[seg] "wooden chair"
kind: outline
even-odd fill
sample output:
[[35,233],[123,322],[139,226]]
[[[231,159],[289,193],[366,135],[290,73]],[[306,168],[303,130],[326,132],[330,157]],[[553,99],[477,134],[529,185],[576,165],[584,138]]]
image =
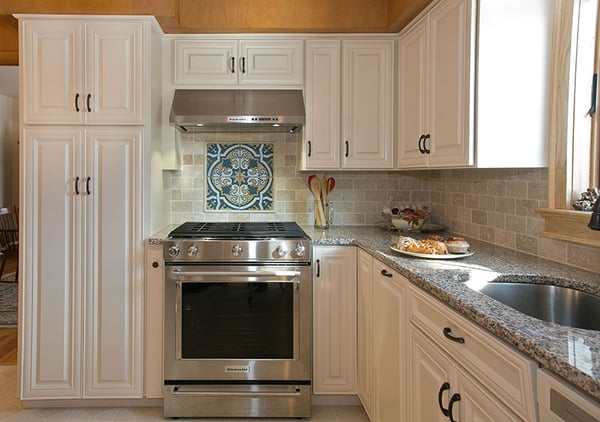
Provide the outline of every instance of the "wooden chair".
[[18,282],[18,211],[17,207],[12,207],[8,208],[0,208],[0,254],[3,254],[0,258],[0,279],[1,281],[7,260],[9,257],[13,258],[16,263],[16,268],[14,282]]

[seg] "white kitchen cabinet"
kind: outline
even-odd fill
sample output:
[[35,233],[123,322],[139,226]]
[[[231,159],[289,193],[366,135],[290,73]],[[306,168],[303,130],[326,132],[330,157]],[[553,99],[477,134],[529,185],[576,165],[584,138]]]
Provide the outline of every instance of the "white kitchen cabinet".
[[373,300],[372,304],[374,341],[373,346],[373,374],[374,384],[372,422],[380,422],[413,420],[408,417],[408,397],[407,352],[408,315],[407,308],[407,297],[408,281],[398,273],[374,258],[373,263]]
[[358,296],[358,342],[357,358],[358,362],[358,374],[357,378],[358,388],[358,395],[364,409],[370,420],[373,420],[373,392],[374,374],[373,367],[374,363],[373,352],[373,341],[374,343],[373,325],[373,257],[362,249],[358,249],[357,274],[358,286],[357,290]]
[[144,320],[145,332],[150,334],[145,337],[145,375],[144,379],[145,391],[145,397],[152,398],[163,398],[163,350],[164,292],[164,269],[163,246],[160,240],[150,238],[145,245],[145,315]]
[[273,85],[277,86],[296,85],[300,86],[303,82],[303,41],[296,39],[283,40],[279,39],[256,39],[252,40],[218,39],[175,39],[174,43],[175,55],[175,84],[192,85],[222,85],[226,86],[245,85]]
[[119,125],[142,124],[145,101],[143,66],[144,37],[150,25],[149,21],[130,19],[117,20],[111,19],[82,20],[75,18],[53,18],[49,19],[27,17],[20,19],[20,38],[25,46],[20,57],[22,83],[22,120],[24,124],[55,124],[59,125],[78,124]]
[[410,403],[411,409],[411,417],[406,420],[444,422],[451,420],[465,422],[494,422],[522,420],[510,411],[507,406],[502,403],[486,390],[485,386],[478,382],[455,365],[451,358],[437,345],[427,338],[417,327],[410,326],[409,342],[411,348],[410,375],[411,395]]
[[[534,386],[536,365],[531,361],[436,300],[415,287],[411,287],[409,298],[411,333],[418,331],[428,337],[435,346],[457,369],[456,380],[448,379],[451,389],[445,397],[448,401],[454,393],[459,393],[463,398],[458,406],[462,417],[454,419],[463,421],[478,420],[501,421],[517,420],[536,421],[536,404]],[[409,399],[413,406],[413,417],[409,420],[429,420],[419,419],[418,415],[428,415],[434,402],[438,398],[437,390],[431,393],[435,382],[424,381],[423,386],[412,390],[423,397]],[[413,337],[410,341],[412,350],[411,362],[414,370],[422,366],[418,371],[426,371],[432,365],[422,362]],[[431,377],[422,373],[414,372],[410,383],[418,383],[420,377]],[[497,411],[506,416],[495,419],[491,416],[479,418],[475,416],[471,418],[466,415],[494,415]],[[481,390],[482,396],[477,398],[477,390]],[[426,352],[425,356],[433,356],[433,352]],[[422,392],[429,391],[426,398]],[[435,380],[440,389],[439,380]]]
[[301,162],[302,169],[384,169],[393,167],[394,95],[394,39],[336,40],[322,40],[307,40],[306,45],[306,72],[305,85],[306,121]]
[[356,289],[356,248],[340,246],[314,246],[313,251],[313,370],[313,394],[357,394],[356,369],[357,364]]
[[475,21],[474,0],[450,0],[439,2],[400,35],[398,61],[399,74],[398,93],[398,168],[423,167],[452,167],[473,165],[472,111],[473,107],[472,89],[473,65],[473,27]]
[[139,241],[141,237],[141,150],[142,130],[138,128],[96,128],[40,126],[23,129],[22,213],[23,261],[21,268],[23,296],[22,331],[22,398],[140,397],[142,393],[142,311],[143,289],[140,273],[142,262]]
[[493,0],[449,0],[434,2],[401,32],[399,40],[398,67],[398,131],[397,168],[496,167],[547,167],[548,93],[554,12],[554,0],[543,0],[498,2]]

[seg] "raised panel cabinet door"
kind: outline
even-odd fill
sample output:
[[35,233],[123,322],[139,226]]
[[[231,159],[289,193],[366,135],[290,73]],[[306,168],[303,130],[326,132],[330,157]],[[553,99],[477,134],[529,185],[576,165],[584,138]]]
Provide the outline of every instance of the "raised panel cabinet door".
[[82,329],[82,295],[86,293],[82,281],[83,236],[80,229],[82,201],[85,200],[78,185],[78,177],[81,173],[82,130],[74,128],[41,127],[33,129],[23,129],[23,152],[21,212],[22,216],[21,243],[23,247],[20,271],[22,287],[22,320],[21,375],[22,379],[20,397],[24,399],[79,398],[82,393],[81,379]]
[[381,169],[393,167],[394,92],[394,40],[354,40],[342,42],[342,167],[347,168]]
[[474,16],[472,9],[475,3],[470,0],[449,0],[438,4],[430,13],[430,83],[429,132],[431,137],[427,142],[427,147],[431,152],[429,159],[429,166],[461,166],[473,164],[473,150],[472,105],[473,68],[474,44],[472,40]]
[[143,124],[144,84],[145,73],[143,64],[144,48],[144,29],[145,23],[140,22],[116,21],[91,21],[86,24],[86,90],[84,104],[87,124]]
[[277,85],[302,85],[303,81],[303,40],[243,40],[239,43],[241,56],[238,62],[239,79],[241,84],[248,85],[263,85],[268,82]]
[[20,76],[23,81],[22,85],[23,120],[24,124],[80,124],[84,122],[84,66],[83,41],[84,27],[82,23],[69,20],[49,20],[25,19],[20,21],[21,56],[20,61]]
[[143,294],[142,271],[143,261],[141,221],[141,151],[142,129],[88,129],[86,139],[87,174],[84,189],[87,196],[86,225],[87,235],[86,278],[86,368],[85,397],[141,397],[143,388],[142,381],[143,357],[142,350],[142,314]]
[[374,422],[402,421],[407,420],[407,390],[407,345],[406,340],[408,333],[407,290],[408,281],[399,274],[377,260],[373,260],[373,323],[374,337],[373,350],[374,372],[374,401],[373,406]]
[[314,248],[313,307],[313,363],[314,369],[313,394],[357,394],[356,373],[356,352],[357,348],[356,335],[356,247],[338,246],[318,246]]
[[175,84],[203,84],[234,85],[238,85],[238,63],[240,59],[238,52],[238,42],[235,40],[214,40],[208,41],[174,40],[175,58]]
[[[442,408],[447,411],[449,406],[450,399],[456,391],[456,377],[452,362],[417,328],[410,324],[409,333],[410,355],[409,395],[410,417],[406,420],[417,421],[440,422],[448,422],[448,418],[443,412]],[[464,420],[455,418],[455,420]]]
[[302,160],[306,169],[340,169],[340,111],[341,49],[341,42],[337,40],[308,40],[306,44],[306,72],[305,89],[306,123],[303,131],[304,137]]
[[456,391],[460,394],[460,400],[455,402],[452,408],[453,420],[468,422],[509,422],[523,420],[512,412],[502,402],[487,391],[485,387],[458,369],[458,375],[456,387]]
[[414,167],[426,167],[428,156],[423,153],[424,136],[428,133],[429,95],[429,69],[428,42],[429,20],[424,17],[399,38],[398,61],[398,151],[397,164],[399,168]]
[[357,277],[358,283],[358,303],[358,375],[357,379],[358,385],[358,395],[365,410],[371,421],[373,419],[372,407],[374,384],[373,327],[373,260],[371,255],[359,248],[358,253]]

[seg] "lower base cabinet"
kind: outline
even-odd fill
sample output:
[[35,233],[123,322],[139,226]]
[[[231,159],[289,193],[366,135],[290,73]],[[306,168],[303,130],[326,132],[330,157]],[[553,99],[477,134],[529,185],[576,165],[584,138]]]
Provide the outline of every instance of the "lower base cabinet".
[[374,363],[374,379],[373,422],[402,421],[407,420],[407,401],[408,387],[406,374],[407,364],[407,323],[408,319],[407,306],[407,295],[408,281],[399,274],[378,261],[374,259],[373,290],[373,321],[374,343],[373,353]]
[[313,252],[313,394],[344,395],[357,393],[356,360],[357,349],[356,336],[356,314],[356,248],[345,246],[315,246]]
[[482,421],[496,422],[521,420],[491,394],[487,391],[485,387],[458,368],[448,355],[422,334],[418,328],[410,326],[409,342],[411,350],[410,372],[411,400],[411,417],[407,420],[416,421],[440,422],[455,421]]

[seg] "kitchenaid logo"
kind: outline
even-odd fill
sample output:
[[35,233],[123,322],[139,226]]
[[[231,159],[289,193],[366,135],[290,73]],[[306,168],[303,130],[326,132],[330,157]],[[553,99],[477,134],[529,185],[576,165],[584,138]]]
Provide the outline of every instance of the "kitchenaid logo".
[[249,371],[249,367],[247,366],[226,366],[225,368],[225,372],[228,373],[248,373]]

